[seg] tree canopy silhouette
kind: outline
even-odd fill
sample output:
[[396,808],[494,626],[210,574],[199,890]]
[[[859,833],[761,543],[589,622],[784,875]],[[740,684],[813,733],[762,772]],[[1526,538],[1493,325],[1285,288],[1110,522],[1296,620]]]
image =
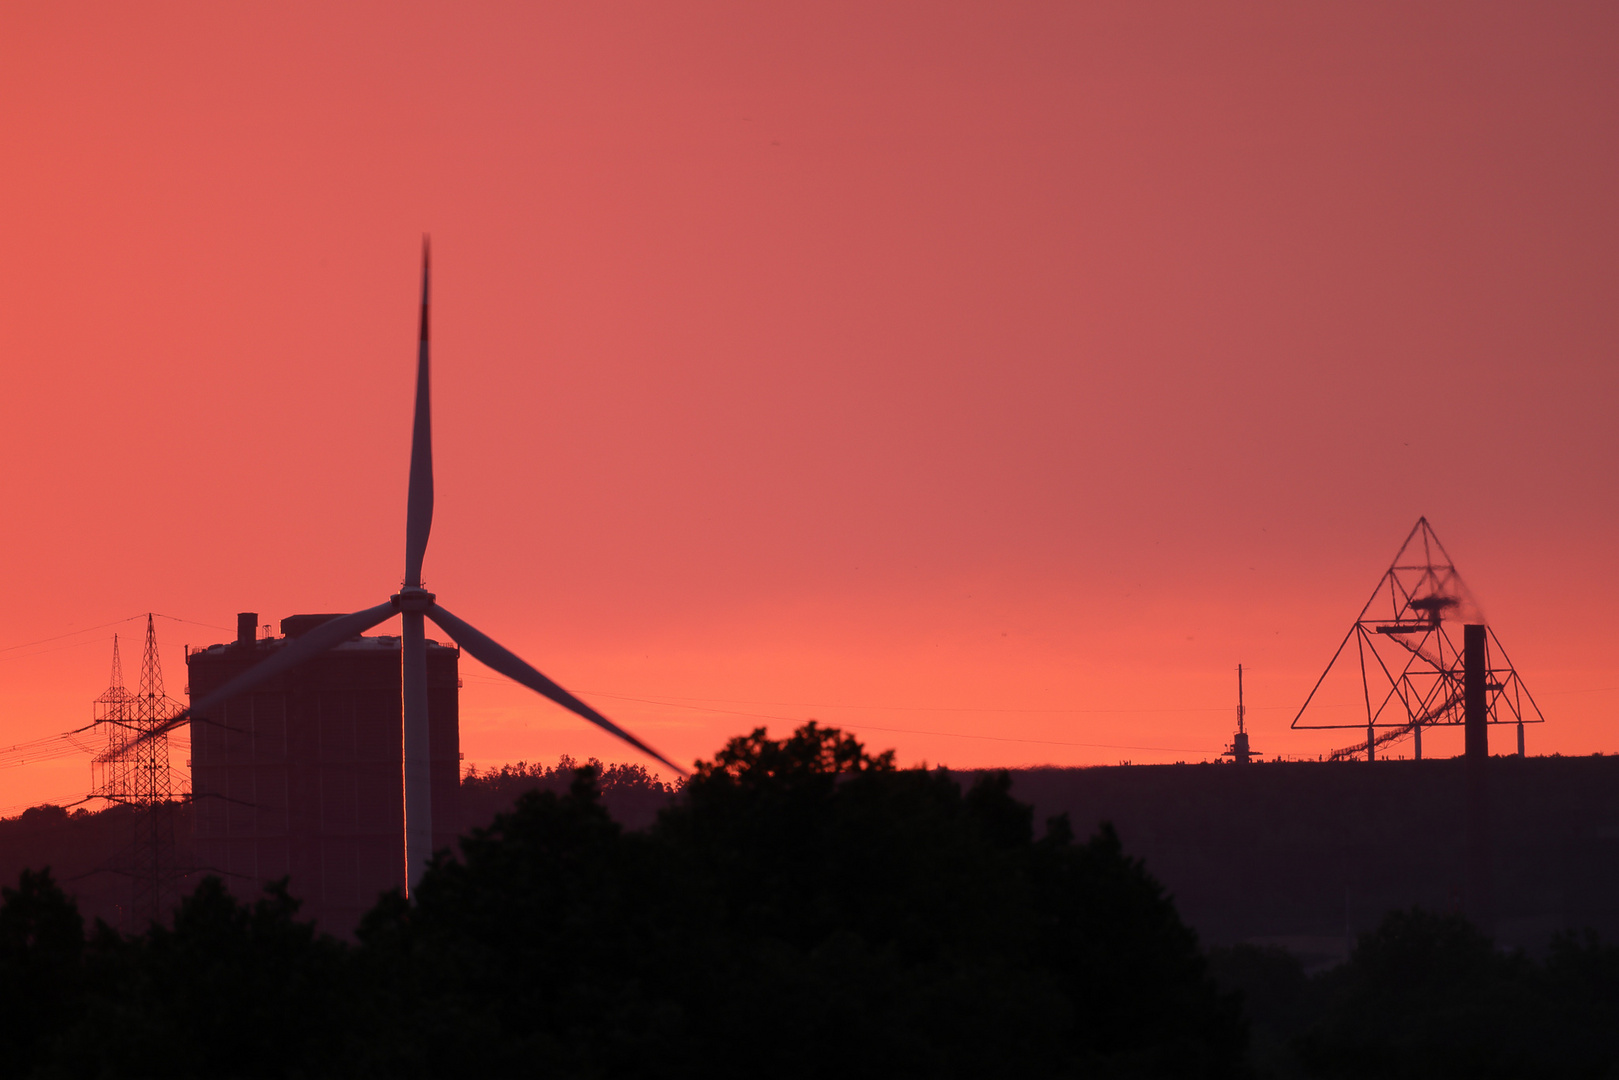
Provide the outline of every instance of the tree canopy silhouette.
[[72,907],[45,877],[26,877],[0,914],[0,957],[8,986],[40,985],[29,1031],[0,1019],[24,1051],[7,1066],[13,1075],[343,1076],[548,1075],[575,1077],[659,1076],[1240,1076],[1246,1037],[1234,998],[1221,994],[1169,899],[1107,826],[1083,843],[1059,817],[1037,837],[1030,808],[1012,799],[1006,774],[983,776],[966,791],[946,772],[899,768],[840,732],[811,724],[778,741],[759,731],[733,741],[698,771],[649,829],[626,831],[607,816],[590,770],[580,770],[566,792],[535,791],[433,863],[410,900],[390,894],[364,919],[357,945],[340,945],[299,922],[284,887],[247,906],[211,881],[184,903],[171,924],[125,940],[102,926],[86,940]]
[[1223,1075],[1237,1072],[1245,1044],[1238,1012],[1208,978],[1194,940],[1159,887],[1107,829],[1082,845],[1059,818],[1036,840],[1029,808],[1012,800],[1006,774],[982,778],[966,794],[946,772],[895,768],[891,754],[871,756],[851,737],[811,723],[781,741],[756,730],[699,767],[679,800],[645,833],[625,833],[607,817],[586,775],[564,795],[538,791],[463,843],[463,859],[436,861],[409,906],[396,899],[373,912],[360,933],[373,983],[391,991],[371,1021],[388,1030],[368,1042],[390,1056],[371,1063],[381,1071],[448,1072],[455,1064],[502,1073],[544,1059],[569,1075],[893,1075],[1058,1075],[1110,1071],[1128,1075]]
[[1255,1062],[1272,1075],[1356,1078],[1568,1078],[1610,1076],[1619,1062],[1619,949],[1599,943],[1594,934],[1558,936],[1544,960],[1502,950],[1461,916],[1409,909],[1389,912],[1375,929],[1361,936],[1346,964],[1308,978],[1290,953],[1247,946],[1213,950],[1213,965],[1223,983],[1241,992],[1255,1025]]

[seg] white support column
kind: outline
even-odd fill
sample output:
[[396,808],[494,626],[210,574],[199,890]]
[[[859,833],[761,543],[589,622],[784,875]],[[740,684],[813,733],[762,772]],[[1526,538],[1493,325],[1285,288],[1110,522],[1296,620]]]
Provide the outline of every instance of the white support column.
[[424,617],[420,611],[405,611],[402,617],[402,773],[405,828],[405,856],[407,895],[414,891],[432,854],[432,820],[430,774],[430,744],[428,720]]

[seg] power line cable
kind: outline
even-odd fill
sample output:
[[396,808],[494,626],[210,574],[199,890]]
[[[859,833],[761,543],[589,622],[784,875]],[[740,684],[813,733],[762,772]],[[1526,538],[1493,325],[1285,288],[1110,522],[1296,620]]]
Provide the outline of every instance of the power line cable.
[[[1019,743],[1094,748],[1122,749],[1181,753],[1215,753],[1219,751],[1202,748],[1179,748],[1079,742],[970,734],[884,727],[856,722],[846,725],[852,728],[893,733],[915,734]],[[801,722],[804,717],[791,717],[730,710],[722,710],[678,703],[594,692],[589,692],[596,696],[692,710],[708,713],[778,720],[791,723]]]
[[[28,642],[0,647],[0,654],[9,653],[78,636],[84,634],[133,622],[150,616],[163,618],[173,621],[228,632],[233,632],[231,628],[201,622],[161,613],[148,612]],[[36,656],[59,650],[44,650],[38,653],[25,654],[25,656]],[[81,642],[59,647],[64,648],[78,647],[89,642]],[[0,662],[7,660],[25,658],[19,657],[0,656]]]

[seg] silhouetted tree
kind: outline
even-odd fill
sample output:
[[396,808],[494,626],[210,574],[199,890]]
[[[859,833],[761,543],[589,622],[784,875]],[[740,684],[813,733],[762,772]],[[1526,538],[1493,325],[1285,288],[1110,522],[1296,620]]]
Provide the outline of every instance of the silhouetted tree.
[[1219,985],[1238,995],[1250,1026],[1250,1059],[1262,1075],[1299,1075],[1301,1070],[1293,1045],[1300,1034],[1318,1019],[1315,987],[1297,955],[1281,947],[1240,944],[1209,949],[1210,969]]
[[533,791],[430,868],[409,901],[391,894],[366,917],[354,948],[315,934],[281,884],[249,906],[208,878],[165,925],[127,938],[100,924],[87,940],[72,904],[42,875],[25,875],[0,912],[0,960],[13,1007],[11,1074],[49,1076],[704,1076],[1224,1076],[1241,1074],[1245,1030],[1232,1000],[1219,993],[1167,897],[1107,828],[1080,844],[1060,817],[1036,837],[1030,808],[1012,799],[1006,774],[983,776],[966,793],[946,772],[895,768],[891,754],[871,756],[852,738],[812,724],[779,741],[759,732],[731,741],[647,830],[625,830],[606,813],[593,770],[578,770],[566,792]]
[[360,933],[367,984],[383,989],[348,1067],[377,1074],[508,1073],[545,1063],[562,1075],[786,1076],[865,1075],[1228,1075],[1240,1072],[1244,1033],[1236,1010],[1206,975],[1193,938],[1155,882],[1123,854],[1110,829],[1079,845],[1061,819],[1036,841],[1029,808],[1011,799],[1006,776],[988,777],[966,793],[944,772],[895,769],[891,755],[869,756],[854,739],[811,724],[778,742],[761,731],[735,740],[694,775],[680,800],[646,833],[625,833],[607,817],[586,773],[563,795],[537,791],[465,841],[461,861],[441,860],[427,873],[410,905],[396,898],[375,910]]
[[579,767],[593,769],[601,799],[610,816],[628,829],[648,827],[679,791],[682,784],[660,781],[641,764],[604,764],[594,757],[582,765],[565,754],[554,766],[519,762],[480,772],[471,768],[461,780],[459,794],[463,831],[488,825],[497,814],[511,811],[520,796],[531,790],[547,790],[561,794],[569,789]]
[[[1345,1077],[1600,1077],[1619,1066],[1619,950],[1590,934],[1558,938],[1544,962],[1501,951],[1459,916],[1397,911],[1359,942],[1345,965],[1309,979],[1290,954],[1246,946],[1212,951],[1214,979],[1169,900],[1106,824],[1082,843],[1059,816],[1037,834],[1031,809],[1012,798],[1006,773],[981,775],[965,790],[946,772],[900,768],[839,732],[811,724],[778,741],[759,731],[733,741],[698,771],[649,829],[627,830],[609,815],[593,769],[575,770],[565,790],[533,790],[431,867],[409,902],[393,893],[368,914],[355,947],[316,934],[282,884],[246,905],[209,878],[164,925],[124,938],[100,922],[87,937],[78,910],[46,872],[24,872],[0,900],[0,1076],[671,1076],[1237,1076],[1248,1070],[1239,996],[1258,1022],[1256,1065],[1267,1075]],[[60,813],[34,815],[29,828],[78,828],[94,822]],[[533,780],[536,770],[519,769],[502,782]],[[638,791],[656,781],[624,771]]]
[[[99,917],[116,924],[129,907],[132,891],[129,877],[112,869],[127,861],[136,821],[144,811],[134,805],[113,804],[96,811],[50,805],[33,806],[15,818],[0,819],[0,883],[16,883],[22,870],[50,865],[55,879],[68,887],[87,926]],[[175,864],[185,867],[194,862],[190,840],[190,805],[174,802],[166,811],[173,815],[176,833]]]
[[1544,966],[1519,953],[1498,951],[1489,938],[1459,915],[1413,910],[1391,912],[1375,930],[1361,938],[1345,966],[1319,977],[1312,989],[1317,1020],[1297,1042],[1299,1060],[1310,1075],[1333,1077],[1570,1077],[1607,1075],[1616,1060],[1615,953],[1592,940],[1563,939]]
[[265,896],[249,906],[234,899],[217,878],[209,877],[178,906],[171,927],[155,925],[143,934],[125,939],[101,923],[88,942],[84,958],[85,991],[77,1022],[60,1037],[45,1076],[276,1077],[327,1072],[341,1051],[348,990],[355,989],[345,970],[343,947],[295,918],[298,903],[287,895],[284,882],[268,887]]
[[52,879],[48,868],[40,871],[22,871],[17,889],[0,889],[0,1078],[31,1076],[58,1033],[75,1022],[82,1009],[82,956],[84,944],[83,922],[75,906]]

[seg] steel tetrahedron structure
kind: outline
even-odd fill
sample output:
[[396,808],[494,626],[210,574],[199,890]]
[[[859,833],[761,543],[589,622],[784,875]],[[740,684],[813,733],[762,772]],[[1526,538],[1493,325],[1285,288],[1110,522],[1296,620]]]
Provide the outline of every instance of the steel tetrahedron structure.
[[[1425,516],[1418,520],[1291,724],[1294,729],[1365,728],[1365,741],[1332,752],[1335,761],[1364,755],[1369,761],[1390,744],[1412,737],[1416,757],[1421,758],[1424,727],[1465,724],[1465,667],[1462,629],[1469,625],[1483,627],[1488,724],[1517,724],[1519,754],[1523,754],[1523,725],[1545,720]],[[1322,706],[1305,718],[1330,676],[1338,680],[1332,705],[1363,717],[1330,717]]]
[[685,770],[566,690],[500,644],[442,606],[422,584],[422,567],[432,522],[434,495],[431,434],[429,341],[429,250],[424,240],[420,329],[406,521],[405,570],[402,587],[384,603],[321,623],[280,647],[274,654],[191,705],[189,709],[143,737],[150,738],[193,718],[204,718],[221,704],[397,615],[402,616],[401,666],[403,794],[405,823],[405,860],[407,889],[415,886],[431,855],[431,828],[425,620],[431,619],[465,651],[489,667],[561,705],[679,773]]

